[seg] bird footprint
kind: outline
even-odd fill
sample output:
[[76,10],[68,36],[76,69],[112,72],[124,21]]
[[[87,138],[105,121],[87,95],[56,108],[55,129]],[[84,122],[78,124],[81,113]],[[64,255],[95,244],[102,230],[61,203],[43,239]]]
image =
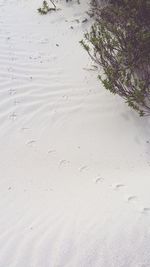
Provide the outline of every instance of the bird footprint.
[[103,182],[105,180],[101,177],[98,177],[95,181],[96,184],[100,182]]
[[35,144],[36,141],[35,140],[31,140],[27,142],[27,145],[30,145]]
[[61,167],[63,165],[69,164],[70,162],[66,160],[61,160],[59,163],[59,167]]
[[57,151],[55,150],[50,150],[49,149],[48,154],[51,154]]
[[85,166],[83,166],[78,170],[81,172],[87,169],[89,167]]
[[136,200],[137,200],[137,196],[129,196],[127,200],[129,202]]
[[150,213],[150,208],[149,207],[145,207],[144,209],[143,207],[142,213],[146,214],[149,213]]
[[118,190],[123,187],[125,187],[125,185],[123,184],[116,184],[114,188],[114,190]]

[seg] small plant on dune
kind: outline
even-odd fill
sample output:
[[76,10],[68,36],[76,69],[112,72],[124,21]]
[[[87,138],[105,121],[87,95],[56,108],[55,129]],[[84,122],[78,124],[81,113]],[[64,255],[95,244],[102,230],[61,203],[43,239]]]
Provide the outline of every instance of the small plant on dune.
[[[52,11],[56,11],[60,9],[57,9],[55,3],[51,0],[50,1],[53,6],[54,7],[50,8],[46,0],[44,0],[42,5],[43,6],[37,9],[38,11],[41,15],[45,15],[49,12]],[[77,3],[80,4],[80,0],[77,0]],[[73,1],[71,0],[66,0],[66,2]]]
[[38,8],[38,12],[42,15],[44,15],[51,11],[56,11],[56,6],[52,0],[50,0],[51,4],[52,2],[53,8],[50,8],[46,0],[43,1],[43,6],[40,8]]
[[141,116],[146,115],[150,115],[150,34],[149,30],[150,26],[150,0],[117,0],[103,1],[104,5],[100,8],[97,0],[93,0],[94,3],[91,14],[95,17],[95,22],[92,26],[90,31],[86,33],[81,43],[84,48],[95,62],[103,68],[104,72],[104,76],[99,75],[98,77],[106,89],[112,93],[117,94],[124,98],[128,105],[137,111]]

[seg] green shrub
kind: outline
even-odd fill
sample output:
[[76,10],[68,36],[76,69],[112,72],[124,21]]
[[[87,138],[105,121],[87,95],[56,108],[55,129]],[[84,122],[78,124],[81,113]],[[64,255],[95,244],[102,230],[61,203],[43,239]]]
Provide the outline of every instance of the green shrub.
[[92,11],[92,13],[95,17],[95,22],[92,26],[90,31],[86,33],[81,43],[92,59],[99,65],[103,67],[104,73],[104,77],[98,76],[106,89],[115,94],[117,94],[124,98],[128,105],[137,111],[141,116],[146,115],[150,115],[150,30],[150,0],[111,0],[105,4],[100,8],[96,0],[94,0]]

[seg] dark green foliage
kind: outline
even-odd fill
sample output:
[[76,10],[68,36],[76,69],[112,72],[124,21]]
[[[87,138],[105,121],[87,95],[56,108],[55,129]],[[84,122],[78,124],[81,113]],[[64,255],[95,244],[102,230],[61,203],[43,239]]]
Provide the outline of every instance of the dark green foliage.
[[81,41],[81,43],[90,56],[97,64],[102,66],[104,71],[105,76],[103,79],[99,74],[99,78],[106,89],[115,94],[118,94],[125,99],[129,106],[138,111],[141,116],[146,115],[150,115],[150,30],[150,0],[110,0],[107,4],[100,8],[98,6],[95,0],[94,1],[92,12],[96,19],[96,21],[89,32],[85,34],[85,39]]

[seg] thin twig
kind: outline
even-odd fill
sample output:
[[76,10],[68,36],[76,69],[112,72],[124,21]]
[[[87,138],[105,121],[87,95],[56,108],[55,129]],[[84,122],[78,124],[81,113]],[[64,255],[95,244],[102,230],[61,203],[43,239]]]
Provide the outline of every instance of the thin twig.
[[50,0],[50,1],[56,10],[56,6],[52,0]]

